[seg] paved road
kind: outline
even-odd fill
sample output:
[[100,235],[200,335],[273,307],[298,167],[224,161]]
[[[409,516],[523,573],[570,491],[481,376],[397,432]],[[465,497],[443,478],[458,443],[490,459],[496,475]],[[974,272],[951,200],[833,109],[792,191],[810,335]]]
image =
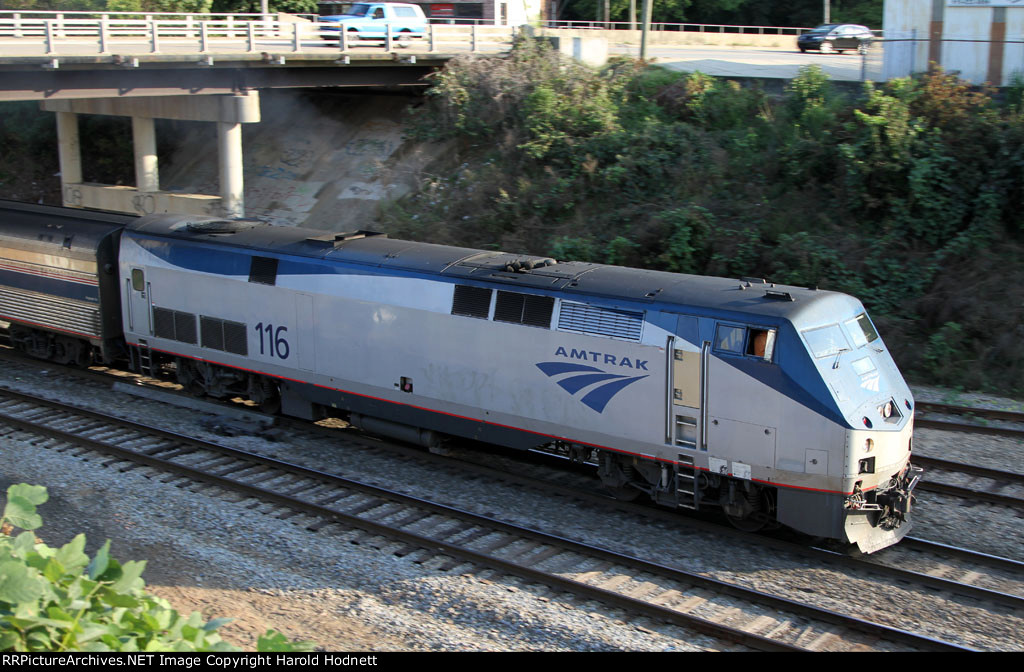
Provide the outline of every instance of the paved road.
[[[816,52],[801,53],[794,47],[790,49],[745,47],[682,46],[649,46],[649,56],[656,59],[655,63],[674,70],[696,71],[715,76],[782,78],[791,79],[798,74],[801,67],[813,64],[819,65],[834,81],[859,81],[863,79],[878,79],[877,73],[881,68],[880,50],[874,51],[865,58],[855,53],[822,55]],[[638,55],[638,47],[617,46],[612,48],[613,53],[626,53]]]

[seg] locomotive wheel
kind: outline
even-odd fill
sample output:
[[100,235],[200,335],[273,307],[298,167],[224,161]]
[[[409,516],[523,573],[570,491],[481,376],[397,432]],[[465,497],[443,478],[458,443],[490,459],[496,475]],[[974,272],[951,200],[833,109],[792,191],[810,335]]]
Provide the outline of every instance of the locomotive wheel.
[[627,487],[615,487],[604,485],[604,489],[615,499],[621,501],[628,502],[636,500],[642,493],[638,489]]
[[177,363],[177,381],[184,387],[187,392],[196,397],[202,397],[206,396],[206,390],[203,380],[202,375],[190,360],[178,358]]
[[767,521],[752,517],[739,518],[726,514],[725,514],[730,523],[739,530],[746,532],[756,532],[765,528]]
[[771,513],[774,509],[771,498],[766,490],[757,489],[744,495],[747,503],[743,510],[743,515],[728,514],[729,507],[725,507],[725,516],[734,527],[745,532],[754,532],[777,527],[777,523]]
[[271,415],[276,415],[280,413],[282,406],[280,391],[279,386],[270,380],[264,379],[261,383],[262,398],[258,400],[259,409],[264,413]]

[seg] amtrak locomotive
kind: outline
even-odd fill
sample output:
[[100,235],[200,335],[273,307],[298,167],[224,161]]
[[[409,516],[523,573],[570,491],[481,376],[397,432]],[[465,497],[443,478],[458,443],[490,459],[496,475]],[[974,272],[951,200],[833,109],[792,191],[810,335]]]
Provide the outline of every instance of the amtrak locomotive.
[[742,530],[781,525],[873,552],[906,535],[918,470],[910,465],[914,400],[860,301],[844,294],[744,280],[700,277],[394,240],[367,232],[344,234],[180,215],[133,217],[6,202],[0,208],[0,318],[9,322],[13,343],[33,355],[69,362],[129,360],[139,372],[171,367],[186,388],[212,397],[245,394],[269,410],[312,420],[334,415],[372,431],[434,447],[455,436],[516,448],[542,449],[596,464],[603,483],[620,498],[645,494],[660,504],[692,510],[719,509]]

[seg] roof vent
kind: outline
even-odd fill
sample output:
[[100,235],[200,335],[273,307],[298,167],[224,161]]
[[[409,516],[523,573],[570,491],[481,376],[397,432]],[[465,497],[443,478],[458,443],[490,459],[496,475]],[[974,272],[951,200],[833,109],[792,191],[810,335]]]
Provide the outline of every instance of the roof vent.
[[532,270],[557,264],[556,260],[552,258],[536,258],[534,259],[518,259],[506,264],[504,271],[512,273],[518,273],[527,272]]
[[786,292],[775,290],[766,290],[764,296],[765,298],[784,301],[795,301],[795,299],[790,292]]
[[190,232],[210,234],[219,233],[231,233],[254,228],[262,223],[257,220],[249,220],[241,219],[237,220],[217,219],[210,219],[208,220],[194,220],[186,222],[184,228]]
[[330,233],[318,236],[307,238],[307,241],[337,247],[349,241],[371,237],[380,237],[387,238],[387,234],[379,232],[364,230],[358,230],[352,232]]

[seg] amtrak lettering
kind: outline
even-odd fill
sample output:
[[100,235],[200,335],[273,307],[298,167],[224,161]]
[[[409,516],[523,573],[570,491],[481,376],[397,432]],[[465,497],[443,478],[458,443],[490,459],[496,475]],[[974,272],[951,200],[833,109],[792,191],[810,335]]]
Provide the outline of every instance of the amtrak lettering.
[[555,356],[611,365],[648,371],[647,366],[648,360],[632,360],[628,357],[623,357],[619,359],[614,355],[593,351],[578,350],[573,347],[568,353],[565,348],[560,346],[556,349]]
[[[588,387],[590,389],[578,401],[601,414],[609,402],[622,390],[632,384],[647,377],[646,375],[629,377],[621,374],[607,372],[594,366],[567,361],[538,362],[536,366],[550,378],[561,377],[556,383],[572,396]],[[586,359],[587,354],[592,355],[595,361],[604,353],[577,351],[571,351],[580,355],[579,359]],[[629,363],[628,368],[646,368],[647,359]],[[565,353],[565,349],[560,347],[556,352],[556,356],[560,354],[568,358],[572,358]],[[615,364],[615,356],[604,355],[611,358],[610,364]],[[621,359],[617,366],[624,366]]]

